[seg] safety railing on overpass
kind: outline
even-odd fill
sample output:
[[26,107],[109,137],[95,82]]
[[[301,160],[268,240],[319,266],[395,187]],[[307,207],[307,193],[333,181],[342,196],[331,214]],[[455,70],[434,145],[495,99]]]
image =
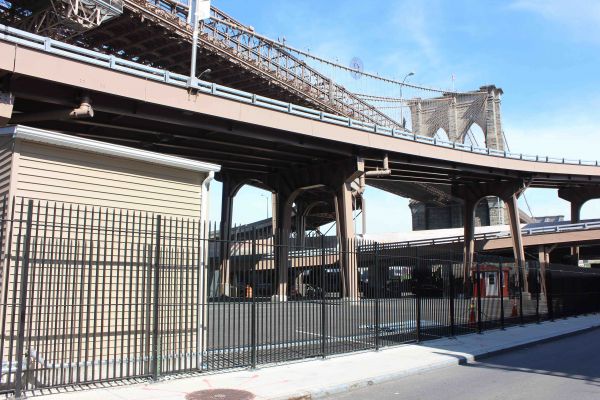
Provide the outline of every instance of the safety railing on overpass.
[[208,94],[310,119],[372,133],[449,148],[456,150],[505,158],[537,162],[594,166],[600,166],[598,161],[575,160],[562,158],[514,153],[441,140],[357,120],[273,99],[209,82],[196,80],[191,81],[188,76],[149,66],[75,46],[0,24],[0,40],[78,61],[106,68],[131,75],[165,83],[169,85],[196,90],[202,93]]
[[[600,229],[600,220],[580,223],[524,228],[521,229],[522,234],[527,236],[541,234],[558,233],[562,233],[578,231]],[[462,242],[464,239],[462,235],[456,236],[406,241],[393,242],[394,245],[410,247],[437,245],[452,244]],[[510,232],[506,231],[494,231],[490,232],[480,233],[475,235],[475,240],[490,240],[510,237]]]

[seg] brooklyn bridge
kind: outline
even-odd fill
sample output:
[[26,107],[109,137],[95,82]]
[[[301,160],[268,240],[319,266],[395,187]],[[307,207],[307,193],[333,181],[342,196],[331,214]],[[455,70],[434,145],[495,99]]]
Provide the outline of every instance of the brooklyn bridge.
[[[600,222],[580,218],[582,204],[600,197],[599,162],[510,153],[501,112],[502,89],[490,83],[466,92],[410,83],[411,72],[400,80],[365,71],[359,62],[347,65],[263,34],[204,1],[138,0],[0,0],[0,131],[2,135],[3,256],[2,293],[2,390],[19,396],[29,389],[246,366],[374,348],[588,312],[600,308],[600,273],[579,263],[600,257]],[[364,191],[370,186],[411,200],[413,232],[402,239],[367,234],[368,214]],[[232,226],[234,196],[247,184],[273,193],[272,218],[243,226]],[[558,189],[558,196],[571,204],[570,220],[545,222],[518,207],[518,200],[528,188]],[[209,185],[213,177],[222,183],[221,219],[213,225],[207,219]],[[351,87],[359,79],[385,89],[362,93]],[[334,236],[323,235],[320,226],[335,223]],[[363,232],[354,231],[360,213]]]

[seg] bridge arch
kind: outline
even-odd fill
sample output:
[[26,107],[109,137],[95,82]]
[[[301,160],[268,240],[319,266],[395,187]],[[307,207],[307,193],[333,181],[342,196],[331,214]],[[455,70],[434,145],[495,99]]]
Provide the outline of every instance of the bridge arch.
[[472,145],[473,147],[482,148],[488,148],[487,142],[488,142],[486,135],[483,129],[477,122],[473,122],[465,132],[463,136],[463,143]]
[[233,194],[232,215],[232,224],[251,224],[256,225],[257,222],[266,220],[272,218],[273,212],[272,200],[273,192],[269,191],[264,188],[249,184],[245,184],[238,187]]
[[245,186],[251,186],[261,190],[270,191],[268,192],[274,193],[277,191],[264,182],[259,178],[246,178],[235,183],[231,191],[231,196],[235,197],[240,190]]
[[581,207],[580,215],[582,220],[595,219],[600,218],[600,199],[591,199],[584,202]]
[[433,136],[436,140],[447,142],[449,142],[451,141],[448,134],[445,129],[440,127],[435,133]]

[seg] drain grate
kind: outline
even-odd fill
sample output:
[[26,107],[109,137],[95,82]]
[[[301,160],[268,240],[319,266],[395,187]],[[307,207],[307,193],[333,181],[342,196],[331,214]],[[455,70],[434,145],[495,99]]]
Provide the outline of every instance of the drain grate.
[[254,394],[247,391],[231,389],[210,389],[208,390],[204,390],[192,392],[187,394],[185,398],[187,400],[252,400],[255,398]]

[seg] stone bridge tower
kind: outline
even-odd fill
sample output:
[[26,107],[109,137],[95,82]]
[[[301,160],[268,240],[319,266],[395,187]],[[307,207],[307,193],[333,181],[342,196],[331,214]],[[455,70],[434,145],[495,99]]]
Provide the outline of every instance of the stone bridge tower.
[[[502,89],[490,84],[490,86],[482,86],[479,90],[465,93],[446,93],[441,97],[426,99],[417,98],[409,101],[409,107],[411,112],[412,130],[414,134],[430,137],[434,137],[440,128],[445,131],[450,141],[464,142],[470,128],[474,125],[480,126],[485,138],[485,144],[478,144],[487,148],[504,151],[505,143],[502,129],[501,112],[501,101]],[[450,200],[446,205],[438,202],[425,202],[411,201],[410,206],[412,214],[413,230],[453,228],[463,226],[462,208],[457,200]],[[496,198],[489,198],[479,203],[476,212],[476,224],[480,226],[504,224],[508,221],[503,202]]]
[[440,128],[444,130],[451,141],[463,142],[469,129],[475,124],[481,128],[485,136],[487,148],[504,151],[504,143],[502,129],[500,103],[500,97],[504,92],[492,85],[482,87],[477,91],[456,94],[448,93],[440,97],[429,99],[423,99],[417,98],[409,101],[413,133],[424,136],[433,137]]

